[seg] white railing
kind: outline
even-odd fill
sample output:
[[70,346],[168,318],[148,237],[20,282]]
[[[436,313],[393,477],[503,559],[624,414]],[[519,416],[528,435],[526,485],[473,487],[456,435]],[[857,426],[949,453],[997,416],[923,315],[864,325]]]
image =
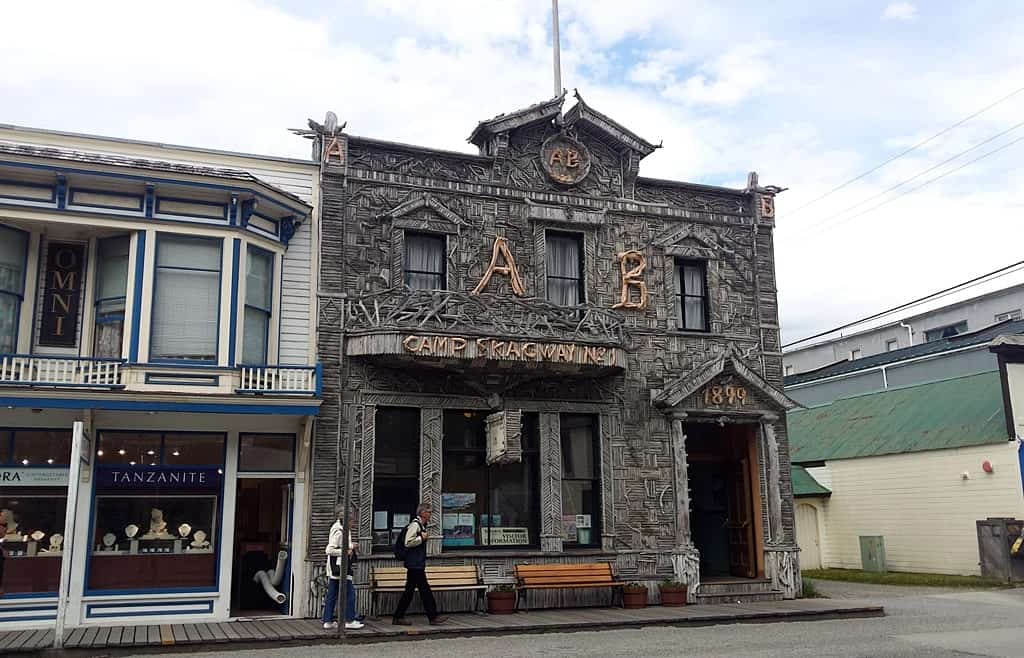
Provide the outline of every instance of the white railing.
[[123,387],[122,368],[122,361],[114,359],[98,359],[74,357],[53,357],[22,355],[0,355],[0,384],[9,384],[29,386],[82,387],[93,387],[106,388]]
[[261,394],[265,393],[319,395],[321,375],[319,366],[313,367],[250,366],[241,366],[240,371],[240,379],[239,392]]

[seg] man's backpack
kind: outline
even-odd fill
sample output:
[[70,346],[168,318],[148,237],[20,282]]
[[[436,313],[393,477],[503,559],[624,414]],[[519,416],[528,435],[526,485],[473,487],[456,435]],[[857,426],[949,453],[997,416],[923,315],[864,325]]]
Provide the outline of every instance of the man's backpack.
[[393,552],[396,559],[404,561],[406,557],[408,550],[404,543],[410,526],[417,521],[412,521],[402,529],[393,546]]

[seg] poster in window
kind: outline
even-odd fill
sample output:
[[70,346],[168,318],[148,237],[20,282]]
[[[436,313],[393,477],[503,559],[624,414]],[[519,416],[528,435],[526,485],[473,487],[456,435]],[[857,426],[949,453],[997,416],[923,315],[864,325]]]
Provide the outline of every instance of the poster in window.
[[403,528],[409,524],[411,520],[410,514],[403,514],[395,513],[393,517],[393,528]]
[[374,511],[373,518],[373,530],[386,530],[388,527],[388,511]]
[[563,514],[563,527],[565,535],[565,540],[568,542],[574,543],[578,541],[577,518],[575,514]]
[[473,518],[473,514],[459,513],[445,513],[443,516],[442,529],[442,546],[471,546],[475,544],[475,536]]

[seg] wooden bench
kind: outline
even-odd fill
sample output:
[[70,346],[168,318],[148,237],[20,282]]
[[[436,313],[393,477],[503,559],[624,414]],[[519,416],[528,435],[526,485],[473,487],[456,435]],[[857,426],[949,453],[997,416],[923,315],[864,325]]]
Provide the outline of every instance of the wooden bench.
[[[426,576],[433,592],[466,591],[475,591],[477,595],[475,599],[474,612],[478,610],[488,586],[483,584],[478,567],[474,565],[464,565],[462,566],[426,566]],[[372,571],[371,598],[371,616],[376,616],[378,596],[382,593],[404,592],[406,580],[406,569],[402,567],[374,567]]]
[[614,605],[616,591],[621,605],[623,582],[616,580],[611,563],[578,564],[515,565],[516,591],[517,595],[516,608],[518,609],[520,600],[524,603],[524,607],[528,610],[528,593],[532,590],[561,589],[584,589],[605,588],[612,589]]

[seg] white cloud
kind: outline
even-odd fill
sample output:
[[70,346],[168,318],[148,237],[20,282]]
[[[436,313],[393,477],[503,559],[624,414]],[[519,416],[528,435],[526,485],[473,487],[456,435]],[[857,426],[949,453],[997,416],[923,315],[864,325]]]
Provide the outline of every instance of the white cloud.
[[914,20],[917,16],[917,10],[915,6],[908,2],[896,2],[888,4],[882,14],[882,19],[899,20]]

